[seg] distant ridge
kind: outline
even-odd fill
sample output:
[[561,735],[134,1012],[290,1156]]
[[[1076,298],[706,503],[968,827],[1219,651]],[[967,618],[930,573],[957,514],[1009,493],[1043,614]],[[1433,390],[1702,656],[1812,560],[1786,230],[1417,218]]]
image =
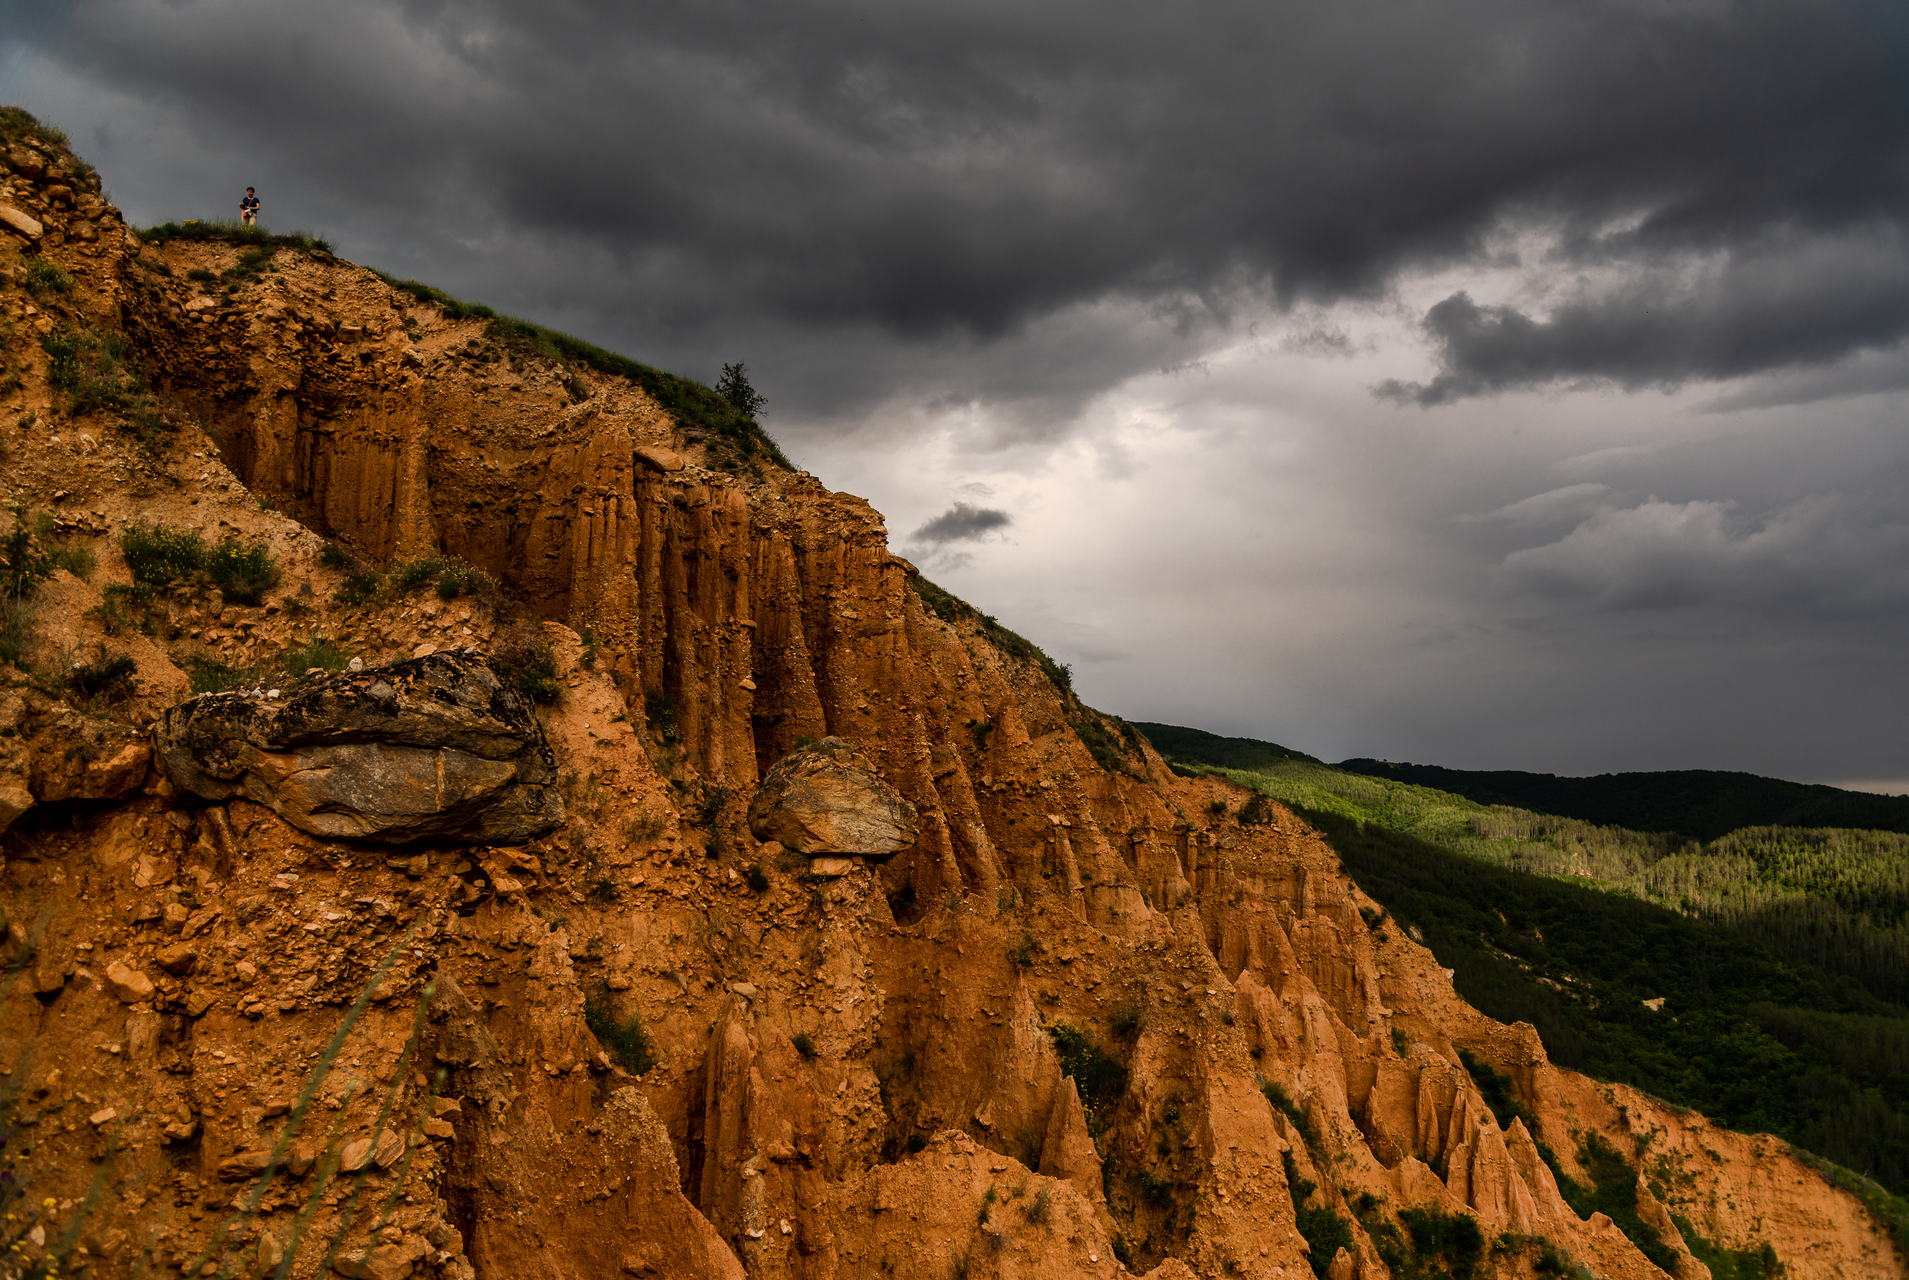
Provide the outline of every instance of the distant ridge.
[[1640,831],[1672,833],[1707,841],[1748,826],[1775,826],[1851,828],[1909,832],[1909,797],[1880,796],[1816,784],[1803,784],[1744,773],[1701,770],[1638,772],[1571,777],[1511,770],[1476,771],[1356,758],[1337,763],[1341,770],[1446,791],[1483,804],[1505,805]]
[[1314,757],[1268,742],[1246,738],[1225,737],[1197,729],[1150,722],[1132,721],[1133,725],[1148,739],[1162,756],[1170,760],[1192,761],[1230,769],[1257,770],[1279,762],[1294,761],[1316,764],[1324,763]]

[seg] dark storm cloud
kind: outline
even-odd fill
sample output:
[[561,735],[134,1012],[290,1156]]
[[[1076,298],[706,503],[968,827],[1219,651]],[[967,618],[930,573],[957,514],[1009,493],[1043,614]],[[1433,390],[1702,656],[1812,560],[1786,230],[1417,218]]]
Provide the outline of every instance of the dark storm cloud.
[[1709,609],[1715,613],[1746,611],[1789,625],[1909,616],[1909,535],[1899,493],[1816,494],[1755,518],[1730,501],[1696,500],[1678,503],[1653,499],[1627,506],[1606,504],[1555,542],[1515,551],[1502,562],[1498,580],[1515,592],[1542,595],[1616,612]]
[[[1782,284],[1725,270],[1718,291],[1641,315],[1655,285],[1586,300],[1544,322],[1452,298],[1427,318],[1446,367],[1418,396],[1431,401],[1526,382],[1594,375],[1629,384],[1711,377],[1829,357],[1899,336],[1908,268],[1896,230],[1909,203],[1903,33],[1889,6],[1801,6],[1789,0],[1621,0],[1569,6],[1478,0],[1161,5],[940,3],[562,5],[317,3],[292,7],[150,0],[89,0],[27,26],[27,4],[7,6],[8,23],[72,75],[186,120],[202,136],[269,158],[281,192],[322,173],[309,202],[373,243],[429,230],[447,239],[430,265],[604,337],[687,350],[745,332],[835,330],[862,334],[864,395],[900,349],[995,340],[1064,310],[1116,297],[1180,312],[1183,327],[1255,300],[1324,300],[1381,293],[1402,269],[1467,261],[1508,218],[1552,227],[1582,262],[1751,251],[1781,235],[1801,253],[1870,230],[1880,284],[1825,328],[1775,325]],[[1657,356],[1654,337],[1683,319],[1706,329]],[[530,245],[545,259],[502,273],[493,255]],[[1601,229],[1616,219],[1629,226],[1619,245]]]
[[913,532],[912,538],[920,542],[936,544],[975,540],[990,532],[1008,526],[1012,518],[1006,511],[976,506],[963,502],[956,502],[945,512],[927,521]]
[[[705,380],[739,359],[774,406],[769,425],[804,463],[887,511],[921,569],[1078,664],[1080,687],[1114,711],[1287,741],[1312,751],[1542,769],[1745,767],[1805,778],[1909,778],[1900,714],[1909,628],[1909,447],[1900,428],[1909,349],[1909,5],[1782,0],[1216,0],[1198,5],[1111,3],[498,3],[188,0],[0,1],[0,93],[66,126],[135,220],[229,213],[245,184],[259,185],[269,224],[326,234],[348,258],[430,282]],[[1014,555],[968,519],[950,501],[1013,515]],[[1396,400],[1460,406],[1428,417],[1373,400],[1369,385],[1387,377]],[[1609,391],[1695,383],[1704,390],[1620,399]]]
[[1743,245],[1721,263],[1659,264],[1614,288],[1573,297],[1540,321],[1511,306],[1482,306],[1460,290],[1429,309],[1423,324],[1438,348],[1442,370],[1429,383],[1382,383],[1380,395],[1434,406],[1468,396],[1565,380],[1605,381],[1627,387],[1672,386],[1695,380],[1725,380],[1788,366],[1830,363],[1853,353],[1896,346],[1909,332],[1909,262],[1900,228],[1876,225],[1861,233],[1832,237],[1783,236],[1780,244]]

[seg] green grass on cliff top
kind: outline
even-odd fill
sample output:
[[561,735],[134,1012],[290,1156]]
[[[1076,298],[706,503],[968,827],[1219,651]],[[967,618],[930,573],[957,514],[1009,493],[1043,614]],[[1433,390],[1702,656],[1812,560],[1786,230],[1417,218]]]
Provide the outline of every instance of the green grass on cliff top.
[[0,105],[0,145],[26,143],[44,152],[51,152],[69,159],[80,174],[89,177],[96,172],[92,165],[72,151],[67,134],[59,127],[40,121],[25,109],[11,105]]
[[[789,471],[796,467],[754,418],[706,384],[656,368],[535,322],[499,313],[487,305],[463,301],[434,286],[369,268],[392,288],[411,294],[418,303],[438,306],[447,320],[484,319],[486,337],[517,355],[546,359],[570,371],[580,367],[602,374],[622,377],[643,388],[692,435],[715,441],[722,447],[719,462],[731,462],[730,470],[749,466],[760,456]],[[275,234],[261,226],[247,226],[231,219],[172,221],[135,232],[144,242],[162,245],[173,240],[226,243],[255,248],[300,250],[330,256],[332,246],[322,238],[303,232]]]
[[285,248],[329,255],[332,249],[328,241],[304,232],[274,233],[262,224],[246,225],[235,219],[188,219],[135,230],[135,234],[145,243],[163,245],[173,240],[226,243],[252,248],[269,249]]
[[[630,380],[656,399],[694,438],[710,440],[718,446],[712,461],[731,470],[753,470],[762,458],[793,472],[794,465],[753,416],[704,383],[661,370],[535,322],[504,315],[483,304],[464,302],[433,286],[374,270],[389,286],[411,293],[419,303],[439,306],[450,320],[476,317],[486,321],[486,337],[516,354],[548,359],[568,369],[581,367]],[[162,245],[173,240],[226,243],[262,250],[289,249],[330,256],[330,243],[307,232],[273,233],[263,226],[247,226],[232,218],[174,220],[135,231],[142,241]],[[17,106],[0,104],[0,144],[26,143],[70,163],[79,175],[90,179],[97,171],[72,149],[66,133]]]

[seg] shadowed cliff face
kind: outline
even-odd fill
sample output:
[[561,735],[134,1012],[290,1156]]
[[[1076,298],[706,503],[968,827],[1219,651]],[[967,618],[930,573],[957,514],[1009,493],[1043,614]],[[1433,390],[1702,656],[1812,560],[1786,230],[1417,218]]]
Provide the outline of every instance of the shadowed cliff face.
[[[22,381],[1,423],[19,497],[99,552],[94,581],[57,575],[43,600],[44,648],[104,642],[136,654],[141,674],[127,701],[79,710],[15,673],[0,695],[0,791],[29,801],[7,832],[1,896],[19,976],[5,992],[0,1061],[43,1182],[103,1276],[230,1258],[233,1271],[439,1276],[1305,1275],[1353,1280],[1452,1266],[1400,1216],[1408,1209],[1477,1220],[1480,1275],[1529,1276],[1551,1251],[1601,1277],[1663,1274],[1608,1217],[1571,1212],[1556,1177],[1591,1178],[1576,1153],[1596,1133],[1647,1172],[1637,1198],[1660,1262],[1699,1277],[1670,1213],[1726,1249],[1773,1247],[1794,1278],[1899,1275],[1897,1253],[1862,1210],[1779,1148],[1551,1067],[1531,1028],[1500,1026],[1462,1004],[1434,959],[1352,886],[1319,836],[1287,810],[1243,826],[1237,790],[1174,777],[1138,737],[1099,764],[1072,727],[1094,714],[970,620],[928,612],[868,503],[770,465],[734,466],[633,384],[518,350],[330,256],[283,248],[224,305],[209,300],[241,250],[214,242],[139,248],[107,217],[92,241],[68,238],[51,206],[41,246],[77,283],[25,315],[19,238],[0,247]],[[377,666],[434,649],[548,642],[556,701],[538,712],[563,796],[561,829],[512,849],[436,837],[394,849],[311,834],[243,796],[208,805],[161,782],[131,731],[182,697],[195,649],[239,663],[316,636]],[[745,815],[760,778],[799,744],[847,739],[919,815],[912,848],[827,868],[751,834]],[[162,596],[153,635],[108,634],[95,611],[124,573],[111,538],[138,517],[264,540],[285,573],[262,607],[238,607],[190,586]],[[73,418],[47,380],[35,319],[121,332],[185,426],[146,451],[112,411]],[[487,570],[526,613],[399,591],[346,605],[325,538],[374,563],[447,555]],[[1529,1117],[1502,1127],[1458,1057],[1461,1048],[1510,1077]],[[215,1234],[279,1147],[294,1158],[227,1234]],[[61,755],[75,738],[114,743],[118,764]],[[350,1032],[300,1112],[316,1060],[344,1021]],[[325,1183],[328,1150],[364,1157]]]

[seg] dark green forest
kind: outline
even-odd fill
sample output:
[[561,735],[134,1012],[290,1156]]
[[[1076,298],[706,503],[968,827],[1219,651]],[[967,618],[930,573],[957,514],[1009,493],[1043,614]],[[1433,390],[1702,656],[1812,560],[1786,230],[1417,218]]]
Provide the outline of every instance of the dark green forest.
[[1228,769],[1257,770],[1288,760],[1319,764],[1316,758],[1275,744],[1253,739],[1225,737],[1201,730],[1134,720],[1134,725],[1165,759],[1195,761]]
[[[1404,782],[1462,796],[1484,805],[1504,805],[1639,831],[1671,833],[1707,841],[1748,826],[1835,827],[1909,832],[1909,797],[1883,796],[1739,773],[1701,770],[1635,772],[1576,778],[1518,771],[1475,771],[1357,758],[1340,762],[1336,767],[1348,772]],[[1154,740],[1163,754],[1174,754]]]
[[[1772,1132],[1901,1191],[1909,1176],[1909,1012],[1872,994],[1857,980],[1792,963],[1713,924],[1636,900],[1467,859],[1414,837],[1330,813],[1305,815],[1325,834],[1354,880],[1402,924],[1419,930],[1466,1000],[1500,1021],[1527,1021],[1537,1027],[1552,1060],[1602,1079],[1624,1081],[1739,1130]],[[1643,1002],[1661,997],[1666,1003],[1655,1012]]]

